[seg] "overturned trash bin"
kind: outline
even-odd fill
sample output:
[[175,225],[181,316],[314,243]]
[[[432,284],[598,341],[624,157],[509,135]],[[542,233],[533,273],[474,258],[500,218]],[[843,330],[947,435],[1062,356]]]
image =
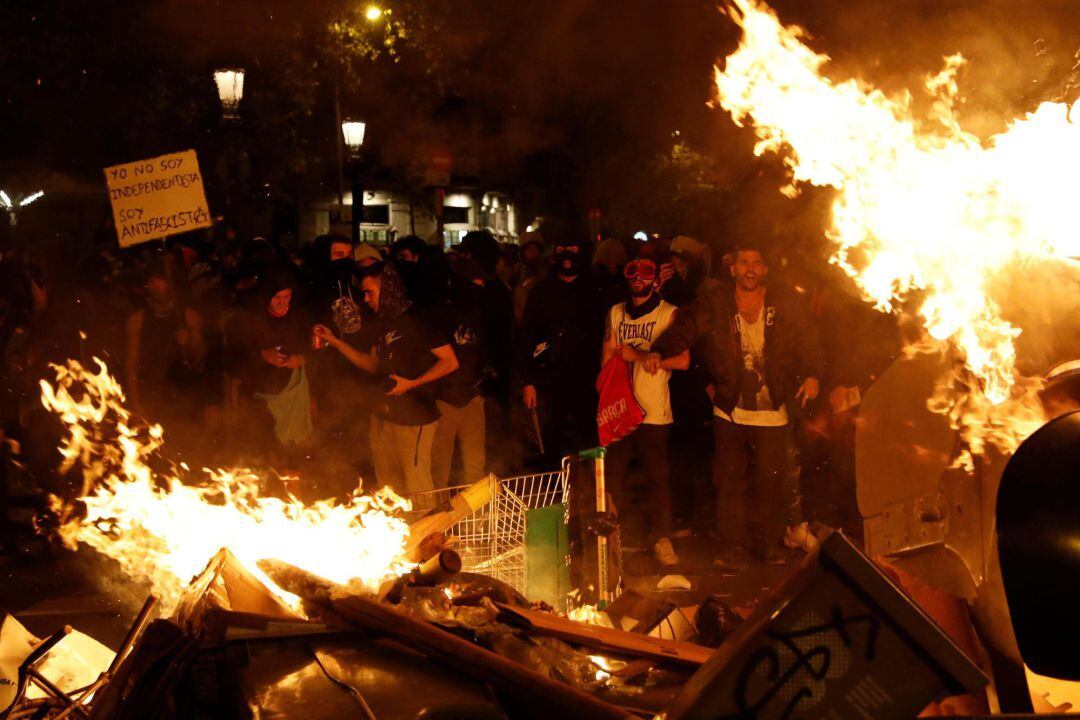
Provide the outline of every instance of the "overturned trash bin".
[[928,703],[953,695],[978,692],[988,681],[978,667],[915,605],[841,534],[833,531],[786,582],[742,624],[688,682],[665,716],[670,720],[698,720],[724,718],[782,719],[787,718],[840,720],[850,718],[884,720],[915,717]]

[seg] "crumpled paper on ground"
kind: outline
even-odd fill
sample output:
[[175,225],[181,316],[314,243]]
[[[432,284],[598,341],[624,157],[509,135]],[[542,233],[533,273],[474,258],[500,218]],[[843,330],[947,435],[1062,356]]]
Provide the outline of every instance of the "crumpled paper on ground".
[[[91,684],[107,669],[113,660],[115,653],[94,639],[78,631],[72,631],[54,647],[37,667],[38,671],[66,693]],[[40,640],[33,635],[12,616],[8,615],[0,627],[0,710],[7,708],[13,701],[17,688],[19,667]],[[29,699],[43,698],[45,694],[32,684],[26,694]]]

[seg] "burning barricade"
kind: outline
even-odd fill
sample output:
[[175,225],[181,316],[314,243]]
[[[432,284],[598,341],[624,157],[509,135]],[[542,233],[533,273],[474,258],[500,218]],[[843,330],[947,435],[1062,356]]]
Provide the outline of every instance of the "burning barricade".
[[[58,413],[69,431],[62,450],[67,463],[82,469],[86,483],[80,507],[55,500],[60,536],[113,557],[130,578],[148,583],[153,593],[117,652],[75,683],[51,680],[47,664],[68,628],[42,641],[26,638],[8,718],[369,717],[650,717],[663,712],[682,718],[727,716],[786,717],[795,707],[853,717],[872,701],[881,718],[917,710],[933,699],[978,690],[984,677],[964,654],[838,533],[829,536],[785,586],[732,633],[733,613],[719,649],[649,634],[672,608],[658,609],[628,594],[606,610],[575,613],[594,622],[576,622],[524,597],[524,527],[514,538],[494,508],[499,503],[517,504],[511,529],[524,524],[528,507],[565,499],[564,490],[533,478],[516,485],[489,479],[461,489],[410,517],[410,503],[386,490],[342,504],[262,497],[252,474],[207,472],[203,485],[185,484],[160,458],[161,430],[139,426],[123,407],[123,393],[102,366],[93,374],[71,362],[57,369],[57,384],[43,384],[43,402]],[[885,678],[899,666],[922,669],[897,688]],[[200,551],[210,559],[185,578],[184,573]],[[938,659],[933,665],[920,664],[928,652]],[[488,528],[487,547],[477,528]],[[690,623],[688,637],[701,636]]]

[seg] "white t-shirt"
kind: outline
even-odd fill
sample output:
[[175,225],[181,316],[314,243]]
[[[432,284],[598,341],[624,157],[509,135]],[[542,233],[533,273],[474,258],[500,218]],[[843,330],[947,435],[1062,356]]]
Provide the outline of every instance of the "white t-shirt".
[[738,406],[734,408],[730,416],[714,406],[714,415],[737,424],[764,427],[781,427],[787,425],[788,417],[785,406],[781,404],[773,410],[774,404],[764,380],[765,348],[765,333],[764,306],[753,322],[748,322],[740,314],[736,313],[735,320],[739,333],[743,371],[757,377],[758,383],[755,400],[755,407],[768,409],[748,409]]
[[[617,343],[628,345],[638,350],[649,351],[654,340],[660,337],[671,325],[677,308],[661,299],[654,309],[636,318],[630,316],[626,310],[626,302],[613,306],[609,313],[609,330]],[[670,377],[670,370],[661,370],[651,375],[638,363],[633,363],[632,376],[634,394],[645,413],[643,424],[664,425],[673,423],[668,382]]]

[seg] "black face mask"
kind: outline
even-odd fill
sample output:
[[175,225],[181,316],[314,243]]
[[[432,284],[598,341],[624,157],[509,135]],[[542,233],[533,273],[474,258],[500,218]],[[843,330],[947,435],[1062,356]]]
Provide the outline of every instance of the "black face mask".
[[[569,277],[580,275],[586,267],[586,260],[584,252],[579,248],[579,251],[575,253],[569,252],[560,252],[556,251],[553,256],[555,268],[557,274]],[[569,267],[564,267],[564,262],[569,260]]]
[[335,280],[345,282],[350,280],[354,271],[354,264],[352,260],[348,258],[331,261],[330,265],[332,274]]

